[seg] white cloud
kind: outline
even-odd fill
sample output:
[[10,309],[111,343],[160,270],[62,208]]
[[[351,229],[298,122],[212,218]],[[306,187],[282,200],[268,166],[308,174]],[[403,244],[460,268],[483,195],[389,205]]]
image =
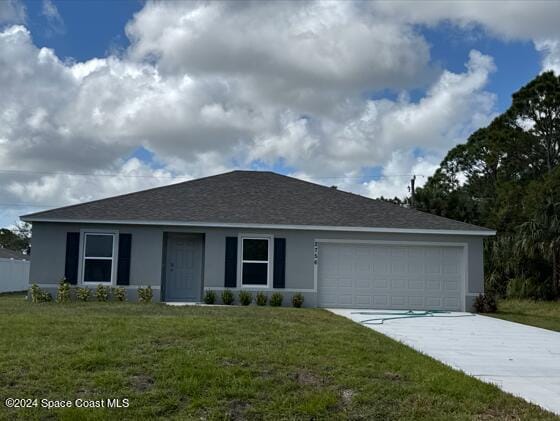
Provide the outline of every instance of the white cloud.
[[0,3],[0,24],[17,24],[24,23],[26,19],[26,10],[23,4],[18,0],[2,0]]
[[551,39],[539,41],[535,43],[537,50],[544,54],[543,65],[543,70],[550,70],[554,71],[558,75],[560,75],[560,37],[557,39]]
[[411,24],[422,24],[430,26],[434,26],[443,22],[451,22],[463,28],[471,29],[475,31],[483,31],[506,40],[529,40],[533,42],[538,50],[544,53],[543,60],[543,70],[558,70],[560,33],[559,17],[560,13],[560,2],[545,0],[519,1],[510,1],[494,0],[482,2],[474,1],[428,1],[422,2],[421,7],[410,7],[410,2],[396,0],[388,2],[375,2],[369,4],[371,10],[389,20]]
[[66,30],[64,21],[59,12],[55,4],[50,0],[43,0],[42,5],[42,13],[45,17],[47,21],[48,25],[47,30],[47,35],[50,36],[54,34],[63,34]]
[[[396,174],[430,174],[447,150],[494,117],[496,97],[485,89],[494,67],[492,58],[472,50],[461,73],[438,69],[431,65],[428,44],[412,24],[435,24],[446,17],[464,25],[490,25],[466,6],[448,7],[447,15],[429,3],[414,15],[391,3],[311,2],[199,2],[148,2],[126,27],[132,44],[125,53],[76,63],[63,62],[49,48],[37,48],[25,26],[11,26],[0,32],[0,169],[15,171],[0,173],[0,194],[4,203],[64,204],[169,183],[170,179],[145,177],[152,174],[162,178],[176,173],[196,177],[260,163],[270,167],[281,162],[299,176],[374,196],[405,195],[409,177],[391,177]],[[153,153],[161,170],[129,156],[140,146]],[[386,178],[362,184],[360,178],[365,168],[382,167]],[[394,99],[371,99],[371,93],[387,87],[400,94]],[[427,93],[413,102],[406,91],[418,87]],[[65,175],[60,173],[117,174],[113,177],[89,177]],[[542,42],[541,51],[553,51],[558,44]],[[553,40],[553,28],[537,35]],[[502,37],[514,37],[498,25]],[[5,210],[0,222],[13,215]],[[20,173],[16,170],[32,170],[38,173]]]
[[225,75],[241,79],[252,87],[267,88],[261,93],[279,95],[291,103],[301,95],[312,94],[314,90],[362,89],[366,86],[370,89],[417,86],[428,66],[429,52],[427,43],[408,27],[379,19],[363,10],[358,2],[256,2],[248,4],[239,2],[183,2],[177,3],[151,2],[127,25],[127,34],[134,41],[129,53],[135,60],[156,56],[159,69],[166,73],[186,72],[191,75]]

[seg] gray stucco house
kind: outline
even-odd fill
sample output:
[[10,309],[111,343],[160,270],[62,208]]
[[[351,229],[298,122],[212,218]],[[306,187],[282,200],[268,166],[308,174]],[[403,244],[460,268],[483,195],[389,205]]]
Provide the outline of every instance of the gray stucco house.
[[491,230],[269,172],[235,171],[172,185],[22,216],[22,220],[32,223],[32,258],[30,281],[54,291],[59,280],[65,276],[72,284],[95,286],[100,283],[123,286],[128,289],[128,299],[135,300],[138,286],[151,285],[155,298],[162,301],[196,302],[201,300],[204,290],[245,289],[252,291],[283,292],[287,304],[293,293],[304,293],[306,306],[360,308],[469,310],[476,295],[483,292],[483,238],[495,234]]

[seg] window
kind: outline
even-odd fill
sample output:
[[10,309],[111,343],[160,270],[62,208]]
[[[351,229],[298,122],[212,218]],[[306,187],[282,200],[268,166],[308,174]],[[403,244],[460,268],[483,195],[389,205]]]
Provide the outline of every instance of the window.
[[111,283],[113,276],[115,234],[86,233],[84,242],[83,265],[83,283]]
[[268,287],[269,269],[270,243],[270,238],[242,238],[242,272],[241,277],[243,286],[259,286]]

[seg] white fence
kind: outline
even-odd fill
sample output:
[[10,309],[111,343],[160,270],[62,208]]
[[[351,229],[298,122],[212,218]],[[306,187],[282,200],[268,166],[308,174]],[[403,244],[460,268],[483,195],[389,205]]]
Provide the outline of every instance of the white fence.
[[0,293],[3,292],[21,291],[28,290],[30,261],[0,258]]

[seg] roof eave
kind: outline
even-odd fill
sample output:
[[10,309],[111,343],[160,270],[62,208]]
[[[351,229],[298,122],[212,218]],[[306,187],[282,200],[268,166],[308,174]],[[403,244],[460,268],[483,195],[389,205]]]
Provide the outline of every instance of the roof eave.
[[418,234],[463,235],[474,236],[494,236],[497,231],[485,229],[475,230],[403,228],[379,227],[340,226],[310,225],[272,224],[237,223],[217,222],[164,221],[156,220],[110,220],[88,219],[63,219],[34,217],[30,215],[26,215],[19,218],[25,222],[77,223],[94,224],[144,225],[159,226],[178,226],[201,227],[226,228],[280,229],[299,230],[335,231],[358,232],[387,233]]

